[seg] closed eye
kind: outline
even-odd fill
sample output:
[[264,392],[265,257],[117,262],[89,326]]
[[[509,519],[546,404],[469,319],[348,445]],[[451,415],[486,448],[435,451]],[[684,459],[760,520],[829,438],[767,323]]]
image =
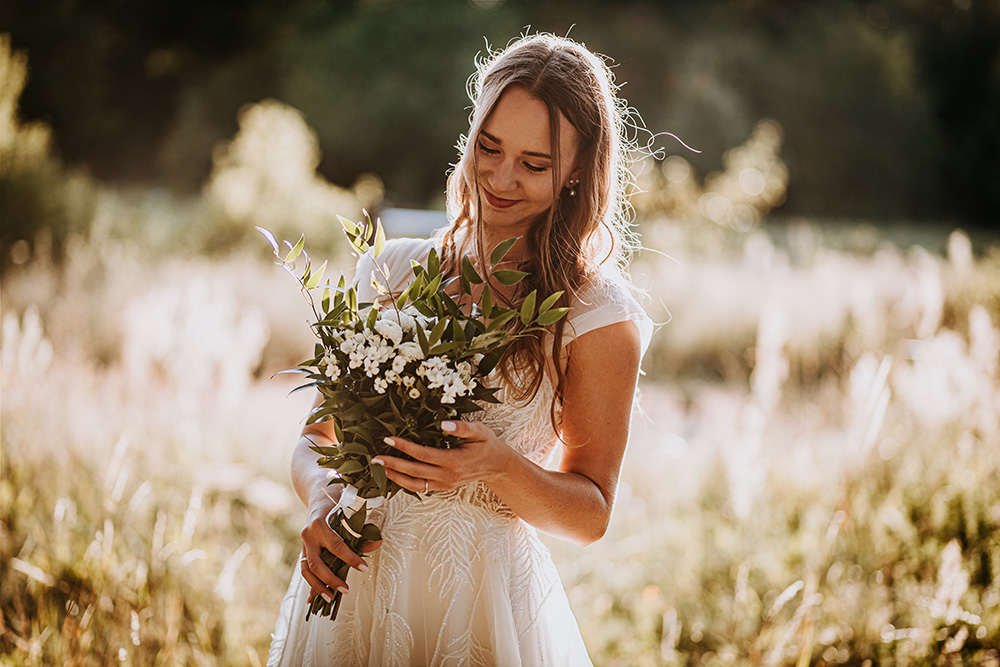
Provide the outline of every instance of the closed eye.
[[488,148],[483,142],[478,142],[478,148],[485,153],[489,155],[497,155],[501,152],[499,150]]
[[537,173],[544,172],[549,168],[547,167],[541,167],[533,165],[529,163],[524,163],[524,165],[529,171]]

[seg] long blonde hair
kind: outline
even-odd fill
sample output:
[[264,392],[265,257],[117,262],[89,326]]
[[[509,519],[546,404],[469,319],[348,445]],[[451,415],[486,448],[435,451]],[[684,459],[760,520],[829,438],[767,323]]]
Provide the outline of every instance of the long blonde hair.
[[[486,265],[481,213],[475,148],[480,132],[506,89],[517,85],[548,106],[551,146],[559,146],[559,117],[561,113],[578,134],[579,183],[575,185],[575,197],[562,187],[563,179],[557,151],[553,149],[552,180],[554,205],[533,222],[525,239],[529,259],[519,268],[529,272],[511,300],[518,304],[530,291],[537,288],[540,298],[564,290],[559,306],[569,306],[587,282],[609,272],[622,278],[637,242],[630,225],[631,211],[626,196],[633,181],[627,162],[633,144],[626,135],[627,104],[617,96],[613,76],[606,62],[576,41],[548,34],[537,34],[516,39],[503,50],[487,54],[470,80],[469,93],[473,103],[469,134],[459,141],[460,159],[448,179],[447,206],[450,225],[442,236],[443,265],[453,273],[458,270],[462,254],[475,254],[481,267]],[[540,387],[546,365],[541,336],[527,336],[518,340],[499,368],[515,400],[530,400]],[[557,375],[552,409],[553,421],[563,388],[562,345],[564,320],[553,326],[551,354]],[[515,317],[510,326],[516,330],[520,321]]]

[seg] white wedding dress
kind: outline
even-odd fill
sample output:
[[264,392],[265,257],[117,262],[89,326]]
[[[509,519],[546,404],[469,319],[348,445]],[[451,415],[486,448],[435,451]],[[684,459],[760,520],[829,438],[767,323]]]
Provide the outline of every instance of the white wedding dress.
[[[592,665],[551,556],[532,527],[521,520],[480,481],[449,492],[439,492],[419,499],[400,493],[369,516],[382,526],[383,546],[368,557],[369,573],[351,570],[337,620],[305,616],[310,589],[296,565],[273,635],[268,665],[286,667],[414,667],[475,666],[506,667],[577,666]],[[541,466],[548,464],[557,442],[550,420],[551,383],[547,379],[529,405],[494,404],[469,417],[481,420],[514,449]],[[651,321],[625,287],[610,282],[587,290],[571,309],[565,332],[566,342],[589,331],[621,321],[634,321],[640,330],[644,351],[652,331]],[[401,239],[389,242],[377,261],[388,266],[392,291],[397,291],[412,278],[409,259],[425,260],[433,240]],[[360,301],[375,300],[368,278],[375,265],[367,255],[358,264]]]

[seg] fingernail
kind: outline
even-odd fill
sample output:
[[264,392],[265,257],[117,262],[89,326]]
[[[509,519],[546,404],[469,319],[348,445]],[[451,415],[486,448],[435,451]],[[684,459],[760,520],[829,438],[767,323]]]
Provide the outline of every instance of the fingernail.
[[391,446],[394,446],[394,443],[393,438],[389,437],[385,437],[384,440],[385,443]]
[[343,594],[347,594],[349,589],[345,586],[338,586],[336,590]]
[[371,460],[371,464],[375,465],[379,465],[384,467],[384,461],[378,458],[374,458]]
[[366,563],[362,562],[362,563],[358,565],[357,569],[362,572],[368,572],[370,568],[369,567]]
[[448,432],[455,431],[457,427],[454,421],[443,421],[440,425],[441,429]]
[[328,603],[332,603],[332,596],[325,592],[321,592],[321,597]]

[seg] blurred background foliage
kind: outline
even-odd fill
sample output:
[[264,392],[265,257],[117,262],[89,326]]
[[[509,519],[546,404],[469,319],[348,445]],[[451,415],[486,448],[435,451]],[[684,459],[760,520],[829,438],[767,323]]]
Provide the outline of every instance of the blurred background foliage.
[[262,665],[281,597],[296,561],[302,509],[287,485],[288,456],[310,399],[271,373],[296,364],[311,346],[306,307],[252,228],[261,224],[292,240],[305,231],[313,253],[350,272],[334,216],[400,207],[441,209],[445,175],[469,112],[465,86],[476,56],[527,29],[566,33],[615,58],[618,79],[651,133],[674,132],[700,154],[660,135],[635,167],[641,191],[632,198],[644,246],[631,267],[659,329],[644,360],[642,415],[636,417],[609,535],[587,549],[549,540],[591,653],[599,665],[1000,665],[1000,217],[1000,4],[993,0],[611,2],[282,0],[104,2],[8,0],[0,4],[0,439],[0,663],[18,665],[176,664]]
[[[22,118],[50,126],[55,155],[106,184],[160,188],[177,195],[197,193],[211,173],[214,150],[236,133],[240,108],[272,97],[298,110],[319,138],[320,174],[338,187],[351,187],[363,174],[377,174],[386,185],[387,206],[440,207],[445,176],[458,136],[467,128],[468,100],[464,89],[476,55],[527,29],[567,33],[615,59],[624,94],[653,132],[671,131],[702,152],[683,154],[702,175],[722,167],[724,150],[744,142],[762,118],[772,119],[784,129],[782,155],[792,175],[781,214],[878,220],[915,219],[995,226],[1000,199],[1000,75],[1000,5],[994,0],[833,0],[821,3],[718,0],[699,2],[591,2],[358,0],[332,3],[317,0],[151,1],[140,3],[51,0],[44,9],[27,0],[11,0],[0,5],[0,31],[11,33],[14,48],[28,50],[31,73],[21,101]],[[45,218],[6,203],[4,242],[44,226]]]

